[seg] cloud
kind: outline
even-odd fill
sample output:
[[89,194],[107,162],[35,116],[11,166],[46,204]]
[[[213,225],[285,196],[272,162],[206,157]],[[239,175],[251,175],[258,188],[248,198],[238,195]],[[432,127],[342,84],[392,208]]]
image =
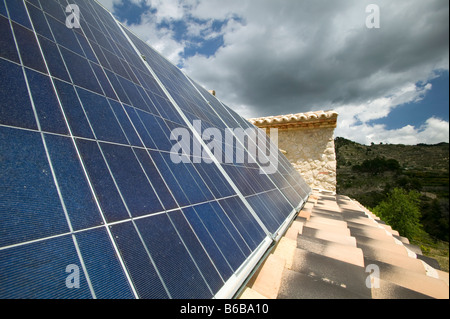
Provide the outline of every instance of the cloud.
[[388,97],[381,97],[374,100],[359,104],[347,104],[334,109],[340,114],[340,116],[342,123],[351,126],[360,123],[366,123],[387,117],[395,107],[408,103],[420,101],[432,87],[431,84],[427,84],[426,86],[422,87],[411,84],[407,84],[403,87],[399,88]]
[[140,38],[165,57],[175,64],[179,63],[181,55],[184,52],[185,44],[174,39],[174,31],[168,28],[162,28],[158,27],[154,20],[156,18],[149,12],[141,15],[141,23],[128,25],[128,28]]
[[427,80],[435,67],[448,68],[448,41],[443,37],[449,32],[445,20],[449,14],[438,10],[438,4],[449,5],[441,1],[431,1],[430,5],[412,1],[399,1],[398,9],[388,2],[382,3],[382,27],[378,30],[368,30],[365,26],[365,1],[286,1],[260,1],[245,13],[236,8],[237,14],[243,14],[246,24],[231,27],[225,35],[225,46],[212,58],[197,56],[187,59],[185,69],[194,78],[207,85],[222,85],[215,88],[228,103],[247,103],[249,113],[255,116],[273,115],[279,108],[291,113],[368,101],[381,96],[388,96],[399,86]]
[[[121,18],[123,23],[133,32],[176,65],[183,65],[185,58],[185,53],[203,47],[206,41],[213,40],[223,36],[224,32],[221,28],[228,19],[234,17],[220,16],[215,17],[205,16],[202,12],[204,9],[199,0],[99,0],[107,9],[112,11]],[[130,6],[130,4],[141,9],[139,17],[127,17],[125,12],[120,11],[124,5]]]
[[430,144],[436,144],[442,142],[449,142],[449,122],[433,117],[431,117],[419,128],[409,125],[399,129],[391,130],[386,129],[384,125],[366,125],[340,126],[339,131],[339,136],[352,136],[354,141],[362,144],[379,143],[414,145],[419,143]]
[[114,11],[114,5],[118,5],[118,4],[122,3],[122,0],[100,0],[99,2],[107,9],[112,12]]
[[145,0],[146,4],[151,7],[157,9],[156,13],[153,14],[156,19],[156,22],[159,23],[166,21],[181,20],[185,16],[185,12],[187,9],[187,5],[183,5],[188,1],[170,0]]
[[339,114],[337,131],[335,135],[349,138],[361,144],[380,143],[380,142],[394,144],[414,144],[423,143],[432,144],[449,141],[449,122],[433,117],[426,120],[423,125],[417,128],[408,124],[400,129],[388,130],[384,124],[371,124],[371,121],[378,120],[387,117],[391,111],[397,106],[420,101],[432,88],[432,84],[427,84],[423,86],[407,85],[399,89],[389,97],[382,97],[367,103],[341,106],[335,109]]
[[[349,138],[356,139],[365,131],[364,140],[380,138],[387,129],[383,126],[372,126],[370,121],[386,117],[398,106],[419,101],[432,89],[427,83],[436,76],[436,70],[449,70],[449,51],[448,38],[449,2],[441,0],[375,0],[317,0],[311,1],[269,0],[146,0],[146,4],[157,9],[156,13],[143,15],[142,24],[129,26],[132,30],[176,64],[182,65],[185,72],[208,89],[215,89],[220,99],[246,118],[331,109],[339,110],[341,122],[346,126],[337,131]],[[190,39],[197,36],[204,37],[223,37],[223,45],[212,55],[197,54],[193,56],[184,56],[186,48],[193,45]],[[379,5],[381,12],[381,29],[366,29],[366,6],[372,3]],[[177,37],[174,28],[161,28],[158,24],[162,21],[184,21],[187,30],[184,38]],[[432,121],[428,128],[407,128],[387,133],[404,136],[408,133],[431,137]],[[212,30],[213,21],[221,21],[221,30]],[[108,3],[114,0],[101,0]],[[378,136],[374,129],[379,130]]]
[[[402,142],[423,141],[427,137],[434,142],[439,134],[431,134],[434,126],[422,128],[406,127],[402,130],[390,131],[383,126],[371,126],[370,121],[387,117],[393,109],[401,105],[420,101],[432,88],[425,84],[435,77],[435,70],[448,70],[448,3],[441,1],[377,1],[381,9],[381,29],[368,30],[365,26],[365,6],[374,1],[258,1],[258,6],[244,9],[228,7],[243,17],[245,23],[230,23],[224,37],[225,45],[212,57],[195,56],[186,60],[185,65],[186,72],[210,89],[215,89],[219,97],[246,117],[255,117],[302,112],[323,109],[337,109],[341,114],[340,127],[336,134],[366,143],[376,140],[392,141],[394,134]],[[417,83],[423,84],[420,88]]]

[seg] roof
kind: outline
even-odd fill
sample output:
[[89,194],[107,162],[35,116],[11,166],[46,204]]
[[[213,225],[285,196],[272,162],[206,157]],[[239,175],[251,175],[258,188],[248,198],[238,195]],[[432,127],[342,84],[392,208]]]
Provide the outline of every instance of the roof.
[[410,245],[409,241],[357,202],[347,197],[328,192],[316,190],[280,241],[263,264],[247,284],[240,297],[242,299],[361,299],[382,299],[449,298],[449,274],[439,270],[436,260],[423,256],[418,246]]
[[295,129],[322,128],[336,128],[337,124],[338,113],[334,111],[319,111],[315,112],[311,112],[294,114],[274,116],[265,117],[249,119],[251,123],[261,128]]

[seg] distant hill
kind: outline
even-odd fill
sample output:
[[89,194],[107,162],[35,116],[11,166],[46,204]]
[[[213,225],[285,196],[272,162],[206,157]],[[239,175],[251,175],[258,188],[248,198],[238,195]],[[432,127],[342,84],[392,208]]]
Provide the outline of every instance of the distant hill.
[[422,195],[422,220],[425,230],[431,235],[448,242],[449,196],[449,143],[443,143],[432,145],[421,144],[412,146],[408,145],[374,144],[367,146],[339,137],[335,141],[337,161],[337,193],[353,197],[367,207],[373,208],[386,198],[386,194],[394,187],[399,187],[409,190],[418,190]]
[[353,165],[360,164],[365,160],[374,158],[378,156],[397,160],[401,164],[404,169],[415,170],[439,172],[445,173],[449,171],[449,143],[441,143],[433,145],[421,144],[415,145],[373,144],[369,146],[364,145],[339,137],[335,141],[337,154],[338,164],[345,165],[350,161]]

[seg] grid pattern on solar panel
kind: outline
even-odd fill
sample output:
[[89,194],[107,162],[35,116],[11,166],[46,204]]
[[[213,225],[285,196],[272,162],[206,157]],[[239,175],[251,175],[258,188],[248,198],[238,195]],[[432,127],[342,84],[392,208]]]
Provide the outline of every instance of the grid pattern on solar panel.
[[[278,152],[277,157],[278,167],[277,174],[269,174],[267,175],[276,185],[278,189],[282,190],[291,187],[294,189],[287,192],[296,192],[299,198],[293,198],[291,202],[294,207],[303,199],[304,199],[308,196],[310,189],[303,178],[299,177],[298,173],[289,162],[286,157],[282,155],[277,146],[267,137],[260,144],[254,143],[257,144],[258,150],[258,155],[263,157],[259,162],[263,162],[262,166],[266,165],[271,162],[267,155],[271,153],[270,147]],[[257,130],[258,128],[243,118],[231,109],[219,101],[214,97],[209,96],[207,91],[202,87],[195,83],[194,84],[204,97],[208,96],[210,105],[220,118],[224,119],[228,119],[228,125],[232,124],[235,127],[245,129]],[[284,178],[279,178],[281,174]]]
[[[69,4],[78,4],[81,14],[81,29],[70,29],[65,26],[67,0],[0,0],[0,84],[4,95],[0,102],[0,178],[0,270],[2,277],[0,296],[8,298],[212,298],[258,247],[267,235],[239,194],[218,166],[201,163],[174,164],[170,158],[172,128],[188,126],[111,15],[94,1],[72,0]],[[182,73],[145,45],[152,60],[151,65],[189,120],[199,119],[208,125],[225,130],[232,112],[218,104],[211,108]],[[293,168],[283,161],[282,177],[259,177],[271,190],[246,196],[253,207],[268,211],[261,198],[287,212],[301,202],[303,186],[288,178]],[[79,268],[79,289],[67,289],[68,264]],[[281,197],[277,187],[282,184],[286,190]]]
[[[259,137],[252,142],[257,146],[257,155],[258,159],[254,161],[260,164],[258,171],[264,171],[266,166],[275,162],[277,163],[276,171],[266,175],[259,174],[255,176],[257,177],[265,187],[261,192],[259,188],[252,194],[247,195],[249,196],[256,194],[259,198],[265,198],[268,192],[273,192],[272,198],[277,199],[273,206],[266,207],[268,212],[275,212],[279,207],[283,223],[290,211],[288,203],[295,209],[308,196],[309,188],[298,174],[269,138],[264,134],[262,139]],[[210,107],[219,114],[222,119],[226,118],[228,121],[227,125],[240,128],[245,131],[249,128],[252,132],[258,129],[230,109],[223,105],[214,97],[209,95],[204,88],[196,85],[197,89],[201,92],[203,96],[208,96]],[[237,185],[241,185],[241,190],[244,194],[245,190],[243,186],[249,180],[243,179],[234,181]],[[268,227],[274,233],[280,225],[278,222]],[[236,165],[230,165],[222,164],[232,170],[235,169]],[[267,155],[275,152],[275,161]],[[256,173],[254,167],[247,167],[251,172]],[[231,177],[238,178],[238,173],[231,173]],[[241,140],[241,146],[243,149],[246,142]],[[254,181],[250,181],[249,186],[255,186]],[[248,157],[248,144],[245,150]],[[261,181],[261,177],[265,177],[266,179]],[[264,218],[261,213],[260,218]],[[270,202],[265,205],[271,205]],[[302,183],[298,184],[297,180]]]
[[[127,34],[132,40],[141,54],[145,56],[149,64],[187,118],[190,122],[200,119],[205,126],[219,129],[224,137],[226,128],[238,128],[256,130],[250,123],[244,124],[242,118],[240,124],[223,105],[209,94],[206,90],[198,85],[193,85],[193,81],[189,79],[177,68],[131,33],[126,30]],[[293,189],[282,174],[274,174],[270,175],[260,174],[261,167],[253,157],[254,162],[248,161],[244,163],[236,163],[235,159],[231,159],[232,165],[223,165],[228,175],[232,177],[234,184],[238,186],[240,192],[246,197],[255,195],[253,209],[257,213],[261,219],[265,218],[265,224],[271,233],[275,233],[291,212],[307,195],[307,187],[298,185],[297,189]],[[245,158],[250,158],[248,147],[244,145],[245,141],[234,136],[234,142],[228,146],[234,148],[241,147]],[[257,151],[267,163],[269,159],[264,156],[268,151],[266,147]],[[294,176],[298,176],[297,172],[291,169],[290,173]],[[224,158],[218,158],[219,162],[224,163]],[[275,147],[278,157],[280,157],[279,150]],[[226,156],[227,152],[224,150],[221,155]],[[223,149],[227,147],[224,142]]]

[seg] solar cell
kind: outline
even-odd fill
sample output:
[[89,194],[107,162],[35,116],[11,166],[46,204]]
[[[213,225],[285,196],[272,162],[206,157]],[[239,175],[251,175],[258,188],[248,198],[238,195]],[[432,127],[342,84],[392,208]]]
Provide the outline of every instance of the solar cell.
[[0,124],[9,125],[17,127],[33,129],[37,129],[37,125],[34,116],[31,101],[27,91],[26,83],[24,78],[23,69],[19,66],[6,60],[0,59],[0,71],[2,75],[0,82],[3,94],[2,99],[0,99]]
[[[242,131],[257,129],[217,99],[129,31],[95,1],[77,0],[0,0],[0,88],[3,96],[0,102],[0,268],[0,298],[231,298],[236,291],[309,194],[309,187],[264,133],[262,142],[255,137],[240,137]],[[70,4],[78,5],[81,13],[80,28],[67,28],[65,7]],[[172,132],[181,128],[188,139],[172,140]],[[277,169],[269,173],[270,155],[274,149]],[[229,140],[212,140],[212,131]],[[176,153],[173,147],[178,141],[184,151]],[[239,162],[239,151],[248,160]],[[173,160],[174,156],[181,159],[180,163]]]

